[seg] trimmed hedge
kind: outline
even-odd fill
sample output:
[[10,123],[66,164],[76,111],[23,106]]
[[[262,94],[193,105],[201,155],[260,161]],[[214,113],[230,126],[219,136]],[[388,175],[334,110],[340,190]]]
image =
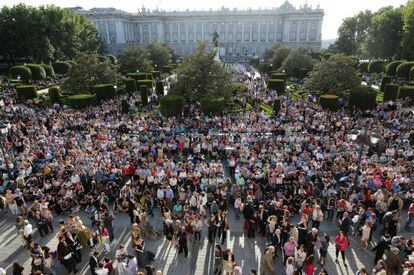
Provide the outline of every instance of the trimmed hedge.
[[68,99],[69,105],[75,108],[83,108],[91,106],[95,104],[96,100],[96,99],[95,95],[87,94],[78,94],[68,97]]
[[402,61],[395,61],[391,62],[387,65],[386,70],[386,74],[389,76],[396,76],[397,72],[397,67],[403,63],[405,63]]
[[414,99],[414,86],[402,86],[399,88],[399,92],[398,97],[401,98],[410,98]]
[[285,81],[281,79],[270,79],[268,82],[268,88],[274,90],[275,90],[279,93],[284,93],[286,89]]
[[161,72],[159,71],[151,71],[152,77],[152,79],[160,79],[161,77]]
[[124,98],[121,102],[121,112],[125,114],[127,114],[129,111],[129,105],[127,100],[125,99]]
[[409,78],[410,80],[414,80],[414,66],[412,67],[411,68],[409,74]]
[[95,94],[97,99],[99,100],[103,100],[108,99],[115,97],[116,93],[116,89],[113,84],[100,84],[94,86],[94,94]]
[[131,93],[136,92],[137,90],[137,84],[135,79],[129,78],[130,79],[126,79],[125,82],[126,92]]
[[157,81],[155,86],[156,88],[156,93],[159,97],[164,96],[164,86],[162,81]]
[[366,73],[368,72],[368,68],[370,64],[369,62],[360,62],[358,65],[358,70],[362,73]]
[[26,82],[32,79],[32,73],[30,69],[28,67],[24,66],[14,66],[10,68],[9,71],[10,74],[13,79],[17,79],[19,76],[21,80]]
[[24,66],[28,67],[31,70],[32,74],[33,81],[34,80],[43,80],[46,78],[46,74],[45,70],[42,65],[36,64],[28,64]]
[[375,108],[376,104],[376,100],[377,94],[376,90],[371,87],[364,86],[360,86],[351,91],[349,100],[349,104],[350,106],[354,106],[361,109],[371,109]]
[[49,77],[54,77],[55,75],[55,74],[54,70],[52,66],[47,64],[40,64],[44,69],[46,73],[46,76]]
[[18,86],[16,87],[17,93],[18,96],[27,99],[33,99],[38,97],[37,90],[35,85],[26,85],[22,86]]
[[174,95],[165,95],[167,96],[163,96],[160,100],[160,110],[163,115],[167,117],[180,116],[182,113],[184,103],[184,99],[182,96]]
[[381,73],[385,71],[385,62],[381,60],[375,60],[371,62],[368,67],[368,72],[371,73]]
[[273,103],[273,115],[277,115],[279,112],[281,108],[281,100],[278,98],[276,98]]
[[171,65],[164,65],[166,66],[162,66],[161,71],[167,73],[171,73],[173,71],[174,67]]
[[126,77],[135,79],[136,80],[143,80],[152,79],[152,74],[144,72],[138,72],[140,73],[133,72],[135,73],[128,73],[127,72]]
[[148,105],[148,87],[144,85],[140,85],[142,86],[139,86],[139,88],[141,99],[141,103],[144,105]]
[[138,80],[136,83],[137,87],[144,86],[148,87],[148,89],[152,89],[153,87],[153,81],[148,79],[144,79],[146,80]]
[[414,62],[405,62],[401,64],[397,67],[397,76],[405,79],[409,79],[409,76],[411,68],[414,66]]
[[381,82],[380,91],[383,92],[384,92],[385,88],[386,83],[387,84],[390,84],[392,80],[393,79],[389,76],[383,76]]
[[223,97],[205,97],[200,100],[201,106],[204,114],[220,114],[224,111],[225,107],[225,101]]
[[319,99],[319,103],[323,109],[334,110],[340,109],[339,108],[339,97],[335,95],[325,94],[326,95],[321,95]]
[[384,90],[384,101],[395,100],[398,98],[399,88],[400,88],[399,85],[393,84],[386,84]]
[[56,74],[60,74],[62,75],[67,74],[69,70],[72,65],[69,62],[65,61],[59,61],[53,64],[53,68]]
[[60,97],[59,88],[56,86],[49,88],[48,93],[49,98],[52,103],[60,103]]
[[270,76],[270,79],[275,79],[284,80],[286,79],[286,75],[285,73],[277,72],[272,72]]
[[235,92],[239,91],[243,91],[247,90],[247,86],[245,84],[241,83],[232,83],[232,91]]

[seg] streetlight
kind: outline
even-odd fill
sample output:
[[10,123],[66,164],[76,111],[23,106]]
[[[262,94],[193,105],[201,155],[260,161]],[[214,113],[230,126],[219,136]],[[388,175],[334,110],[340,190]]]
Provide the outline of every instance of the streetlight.
[[371,146],[376,146],[381,138],[380,131],[376,129],[375,129],[371,131],[370,132],[363,128],[357,125],[354,128],[350,133],[349,136],[352,141],[356,141],[359,146],[360,146],[358,154],[357,168],[356,175],[354,181],[354,186],[357,184],[360,167],[362,156],[363,151],[365,147],[366,146],[370,147]]
[[11,177],[11,173],[10,168],[7,157],[5,153],[5,152],[3,144],[3,140],[7,133],[8,133],[8,129],[10,126],[10,124],[2,124],[0,127],[1,138],[0,145],[3,156],[6,164],[6,168],[8,173],[8,178],[10,181]]

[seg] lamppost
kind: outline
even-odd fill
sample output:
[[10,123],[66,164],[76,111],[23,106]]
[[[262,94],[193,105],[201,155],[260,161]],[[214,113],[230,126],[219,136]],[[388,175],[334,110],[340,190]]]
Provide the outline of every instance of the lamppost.
[[358,180],[358,176],[360,172],[360,167],[362,156],[363,151],[365,147],[366,146],[370,147],[371,146],[376,146],[381,137],[380,132],[377,130],[370,131],[366,129],[359,126],[355,126],[353,130],[351,131],[349,136],[352,141],[356,141],[356,142],[360,147],[358,153],[357,169],[356,174],[354,181],[354,186],[356,185]]
[[6,167],[8,175],[8,179],[11,179],[11,172],[7,157],[5,153],[5,152],[3,144],[3,140],[6,135],[8,132],[9,124],[2,124],[0,127],[1,138],[0,145],[3,157],[5,161],[6,165]]

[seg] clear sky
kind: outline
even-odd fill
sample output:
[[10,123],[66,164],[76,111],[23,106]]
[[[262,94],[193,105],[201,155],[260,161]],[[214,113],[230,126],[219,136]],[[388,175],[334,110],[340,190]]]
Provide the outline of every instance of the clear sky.
[[[63,7],[69,7],[80,6],[87,9],[95,7],[112,7],[130,12],[135,12],[144,5],[146,8],[153,9],[157,8],[165,10],[177,10],[194,9],[198,10],[202,9],[207,10],[211,8],[217,9],[223,6],[229,8],[237,7],[239,9],[250,8],[268,8],[280,6],[285,0],[189,0],[137,0],[133,1],[129,0],[39,0],[0,0],[0,5],[4,4],[10,6],[23,2],[28,5],[37,6],[42,5],[53,4]],[[325,10],[325,14],[322,33],[323,39],[331,39],[337,37],[337,30],[344,18],[355,14],[362,10],[368,9],[375,11],[384,6],[399,6],[405,4],[408,0],[307,0],[308,4],[314,7],[318,5]],[[306,0],[290,0],[290,3],[297,7],[304,4]]]

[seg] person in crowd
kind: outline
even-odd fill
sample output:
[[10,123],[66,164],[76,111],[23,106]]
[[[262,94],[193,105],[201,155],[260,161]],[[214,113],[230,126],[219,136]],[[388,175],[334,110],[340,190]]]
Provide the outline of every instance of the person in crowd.
[[335,253],[336,257],[335,261],[338,262],[338,257],[340,252],[341,254],[344,266],[347,266],[346,262],[345,253],[349,245],[348,237],[345,235],[343,231],[339,231],[338,235],[335,238],[335,246],[336,250]]

